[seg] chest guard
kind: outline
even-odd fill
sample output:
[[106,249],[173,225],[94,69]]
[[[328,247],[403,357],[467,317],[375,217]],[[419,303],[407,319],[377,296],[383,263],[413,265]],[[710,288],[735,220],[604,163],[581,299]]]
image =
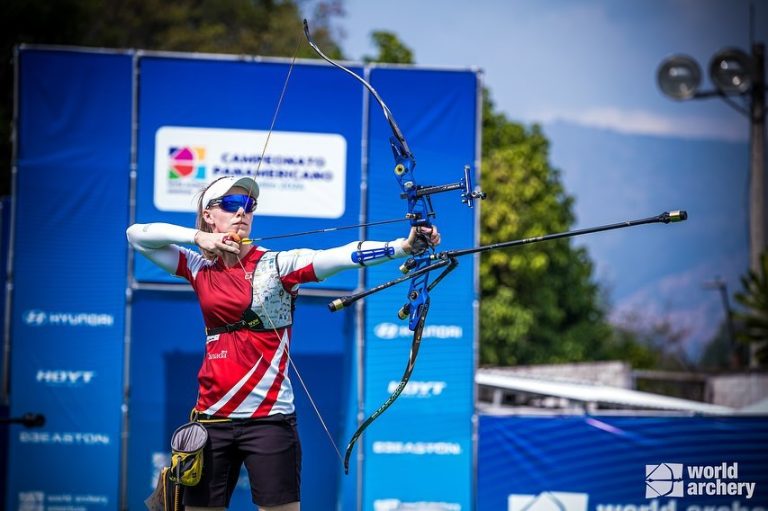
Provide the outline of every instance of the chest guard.
[[265,252],[259,260],[253,273],[252,284],[252,298],[250,307],[243,314],[243,318],[250,329],[259,330],[269,330],[291,326],[295,297],[285,289],[280,279],[279,269],[277,261],[278,252]]
[[292,316],[294,308],[295,296],[286,291],[280,279],[279,269],[277,261],[278,252],[265,252],[257,263],[252,276],[252,294],[250,306],[243,312],[240,321],[213,328],[207,328],[205,333],[209,336],[239,330],[244,328],[256,331],[270,331],[292,325]]

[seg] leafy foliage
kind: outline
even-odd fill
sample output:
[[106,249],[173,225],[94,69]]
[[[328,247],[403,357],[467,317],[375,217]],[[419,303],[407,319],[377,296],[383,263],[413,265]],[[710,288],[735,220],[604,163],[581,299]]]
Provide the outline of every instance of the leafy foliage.
[[[662,358],[650,348],[654,335],[643,336],[627,328],[612,328],[607,322],[600,297],[601,290],[592,280],[592,264],[585,250],[572,247],[568,240],[560,240],[516,249],[486,252],[481,258],[480,355],[482,364],[504,365],[614,359],[628,360],[636,367],[654,367]],[[549,143],[538,126],[528,128],[508,120],[503,114],[496,112],[486,90],[483,105],[483,159],[482,186],[491,199],[483,203],[481,222],[481,244],[488,244],[569,230],[575,220],[572,211],[573,200],[565,191],[558,171],[550,166],[548,160]],[[378,49],[378,56],[364,58],[368,62],[413,63],[413,53],[391,32],[374,32],[372,37]]]
[[[197,52],[212,52],[317,58],[313,51],[302,42],[300,0],[125,0],[114,2],[95,0],[59,0],[52,2],[29,0],[4,0],[0,5],[0,50],[8,63],[14,44],[32,43]],[[614,330],[607,324],[598,286],[592,280],[592,264],[585,250],[573,247],[566,239],[517,249],[489,252],[481,259],[481,361],[498,365],[625,358],[642,367],[655,363],[653,354],[630,330]],[[548,164],[549,143],[538,126],[524,127],[495,112],[487,92],[483,104],[483,186],[492,198],[483,205],[481,242],[490,243],[568,230],[573,223],[573,200],[565,191],[558,171]],[[313,37],[331,58],[343,58],[331,22],[343,14],[340,0],[316,2],[311,22]],[[365,58],[367,62],[414,63],[413,52],[391,32],[377,31],[371,34],[379,55]],[[0,139],[9,140],[12,93],[12,67],[4,66],[0,68]],[[0,193],[9,193],[10,144],[0,144]]]
[[[480,354],[482,364],[501,365],[568,362],[616,358],[627,359],[640,366],[653,365],[654,357],[646,345],[637,342],[637,337],[628,330],[615,332],[607,322],[599,288],[592,278],[593,267],[586,250],[572,246],[569,240],[564,239],[485,253],[481,259]],[[549,164],[549,143],[538,126],[527,127],[510,121],[502,114],[495,112],[487,92],[484,99],[482,184],[490,199],[483,204],[481,219],[481,244],[488,244],[566,231],[574,224],[573,199],[565,191],[558,171]]]
[[414,60],[413,53],[394,33],[385,31],[375,31],[371,33],[371,38],[378,49],[379,54],[375,57],[365,56],[363,60],[367,63],[376,62],[381,62],[403,64],[413,64]]
[[744,307],[744,311],[736,313],[736,318],[740,323],[740,328],[737,334],[737,339],[744,343],[756,343],[756,359],[763,366],[768,360],[768,252],[762,252],[760,259],[760,266],[758,271],[750,270],[741,279],[743,290],[734,295],[736,301]]
[[[131,47],[153,50],[238,53],[277,56],[292,56],[299,42],[303,42],[302,17],[298,3],[292,0],[128,0],[117,2],[106,2],[95,0],[60,0],[53,2],[6,0],[3,5],[5,23],[4,50],[18,42],[112,47],[121,48]],[[332,56],[341,57],[341,52],[331,37],[330,20],[333,16],[342,14],[340,3],[318,3],[312,22],[313,36]],[[315,54],[303,43],[300,48],[300,56],[310,57]]]
[[[304,41],[300,0],[130,0],[114,1],[90,0],[3,0],[0,4],[0,49],[3,62],[10,62],[14,46],[21,43],[120,48],[137,48],[150,50],[227,53],[313,58],[318,57]],[[0,194],[7,194],[10,189],[10,132],[10,124],[13,87],[11,65],[0,66],[0,174]],[[311,21],[312,36],[328,55],[334,58],[343,58],[341,51],[333,36],[332,21],[343,14],[340,0],[316,3]]]

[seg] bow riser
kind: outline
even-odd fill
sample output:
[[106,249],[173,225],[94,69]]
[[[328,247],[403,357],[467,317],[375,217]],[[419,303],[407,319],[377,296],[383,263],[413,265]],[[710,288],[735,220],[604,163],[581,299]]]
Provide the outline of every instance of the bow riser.
[[[435,250],[428,234],[420,231],[431,228],[435,215],[431,202],[430,194],[453,190],[462,190],[461,201],[471,207],[475,198],[485,198],[484,194],[473,189],[468,167],[465,167],[464,178],[456,184],[425,188],[418,185],[414,172],[416,161],[403,134],[389,109],[371,84],[350,70],[326,56],[311,39],[308,23],[304,20],[304,31],[309,44],[319,56],[334,66],[349,74],[366,88],[380,105],[392,131],[390,144],[395,162],[394,173],[401,190],[401,196],[407,199],[407,217],[412,227],[417,228],[416,237],[411,246],[411,256],[401,268],[405,274],[413,270],[412,274],[389,282],[370,290],[334,300],[328,307],[334,312],[359,299],[405,280],[411,280],[407,301],[397,315],[402,319],[409,318],[409,329],[414,333],[409,361],[400,383],[384,404],[359,426],[349,442],[344,462],[345,472],[348,472],[349,459],[355,443],[365,429],[398,398],[407,383],[414,366],[429,308],[429,290],[457,265],[454,259],[447,259],[434,263]],[[429,272],[440,267],[446,267],[433,284],[429,284]],[[365,257],[378,258],[383,255],[377,253],[360,253],[361,264]]]

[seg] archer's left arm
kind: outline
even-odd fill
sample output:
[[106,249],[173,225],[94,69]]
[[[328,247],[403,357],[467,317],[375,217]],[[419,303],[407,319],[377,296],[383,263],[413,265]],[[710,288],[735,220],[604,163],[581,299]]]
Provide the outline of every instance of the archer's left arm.
[[278,266],[287,288],[292,289],[297,285],[306,282],[321,281],[344,270],[376,265],[395,259],[399,259],[408,256],[418,237],[422,237],[426,241],[433,246],[440,244],[440,236],[435,226],[431,228],[412,228],[408,238],[399,238],[388,242],[376,241],[357,241],[341,246],[324,250],[314,250],[302,249],[280,252],[278,256]]
[[410,252],[404,238],[399,238],[388,242],[374,241],[353,242],[346,245],[316,252],[312,264],[318,280],[323,280],[344,270],[376,265],[395,259],[406,257]]
[[[387,242],[374,241],[352,242],[342,246],[322,250],[298,249],[280,252],[278,256],[278,265],[281,277],[286,288],[290,290],[295,290],[296,286],[301,283],[321,281],[335,274],[348,269],[357,269],[363,266],[377,265],[393,259],[402,258],[409,254],[402,248],[406,242],[405,237]],[[380,257],[369,259],[363,259],[360,255],[373,253],[371,251],[381,253]]]

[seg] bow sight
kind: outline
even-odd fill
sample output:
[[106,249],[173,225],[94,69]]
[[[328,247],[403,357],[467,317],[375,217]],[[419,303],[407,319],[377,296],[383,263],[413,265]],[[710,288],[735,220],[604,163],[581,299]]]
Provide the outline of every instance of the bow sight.
[[[429,196],[434,194],[456,190],[462,190],[461,197],[462,203],[466,204],[469,208],[473,207],[475,199],[483,200],[487,198],[487,194],[483,192],[478,188],[474,189],[470,168],[467,164],[464,168],[464,176],[458,183],[434,186],[420,186],[416,187],[415,194],[416,197]],[[404,192],[399,196],[404,199],[409,196]]]

